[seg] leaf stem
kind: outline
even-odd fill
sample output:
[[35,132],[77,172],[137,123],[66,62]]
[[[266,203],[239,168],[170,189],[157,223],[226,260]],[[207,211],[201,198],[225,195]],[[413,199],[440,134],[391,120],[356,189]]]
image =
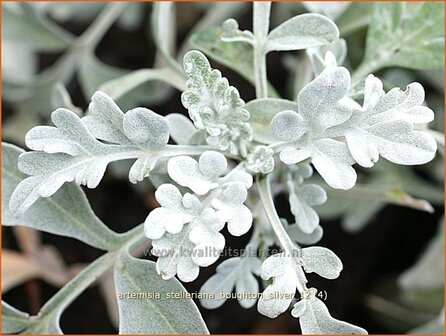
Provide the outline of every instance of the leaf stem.
[[203,145],[198,146],[178,145],[167,145],[162,152],[163,157],[183,155],[201,155],[205,151],[215,151],[223,153],[227,157],[237,160],[242,160],[239,156],[231,154],[225,151],[220,150],[214,147]]
[[153,5],[151,20],[154,41],[157,48],[155,59],[157,64],[161,60],[178,76],[183,80],[187,80],[187,77],[180,63],[173,56],[175,41],[176,41],[175,28],[170,24],[176,22],[176,13],[175,8],[176,6],[174,2],[155,2]]
[[265,55],[259,47],[258,49],[257,44],[254,48],[254,66],[255,70],[254,75],[255,75],[256,91],[256,96],[258,99],[263,98],[267,98],[268,94],[267,93],[267,87],[266,64],[266,60]]
[[256,94],[257,98],[268,98],[268,88],[265,45],[266,44],[269,27],[270,14],[271,2],[253,2],[253,31],[255,40],[253,57],[254,67],[254,77],[256,89]]
[[275,233],[281,245],[287,254],[292,255],[298,249],[292,241],[282,224],[276,211],[274,204],[269,181],[269,175],[266,177],[261,177],[261,175],[257,175],[257,182],[259,194],[264,207],[265,211]]
[[127,4],[126,2],[114,2],[106,5],[106,7],[80,37],[77,39],[76,44],[87,47],[90,49],[94,49],[99,42],[118,17],[120,16]]
[[278,239],[284,251],[286,256],[292,258],[296,267],[295,268],[299,281],[296,285],[302,296],[309,291],[306,286],[307,280],[301,265],[296,260],[300,253],[300,248],[294,244],[282,224],[276,210],[273,199],[270,186],[270,175],[262,176],[259,174],[256,179],[259,194],[264,207],[265,212]]
[[87,288],[101,275],[111,267],[115,262],[117,257],[122,249],[146,239],[143,233],[143,223],[133,229],[121,235],[120,244],[113,250],[103,255],[97,259],[73,278],[63,287],[43,306],[38,315],[33,317],[33,324],[29,327],[34,328],[39,324],[44,323],[49,319],[58,321],[64,309],[68,306]]

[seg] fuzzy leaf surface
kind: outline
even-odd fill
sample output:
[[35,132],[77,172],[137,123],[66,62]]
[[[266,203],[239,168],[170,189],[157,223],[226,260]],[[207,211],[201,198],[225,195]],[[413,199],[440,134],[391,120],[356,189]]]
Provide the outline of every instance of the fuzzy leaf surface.
[[18,184],[26,178],[26,175],[18,170],[17,165],[19,155],[25,151],[11,144],[2,143],[2,155],[3,159],[2,172],[2,224],[7,226],[22,225],[50,233],[77,239],[85,243],[100,249],[107,250],[113,248],[114,244],[118,241],[119,235],[109,229],[93,212],[84,193],[81,188],[74,184],[66,184],[50,198],[41,198],[27,211],[17,219],[9,210],[9,201],[14,190]]
[[142,260],[136,259],[130,256],[127,251],[123,251],[120,255],[118,261],[115,266],[115,285],[118,293],[126,293],[130,292],[135,293],[160,293],[162,299],[129,299],[124,298],[118,299],[120,322],[119,330],[120,334],[210,334],[203,320],[197,307],[190,298],[174,299],[166,297],[167,293],[186,293],[186,291],[179,281],[175,279],[165,280],[161,279],[156,272],[154,262],[146,260]]

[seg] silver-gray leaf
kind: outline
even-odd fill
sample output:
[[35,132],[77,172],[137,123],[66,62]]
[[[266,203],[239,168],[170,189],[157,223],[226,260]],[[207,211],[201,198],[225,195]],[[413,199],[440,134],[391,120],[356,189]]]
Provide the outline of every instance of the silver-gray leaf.
[[119,240],[119,235],[110,230],[93,212],[84,193],[81,188],[72,183],[64,185],[53,197],[39,199],[28,211],[18,218],[13,216],[9,209],[9,201],[14,190],[19,183],[26,178],[26,175],[20,172],[17,167],[18,156],[25,151],[11,144],[2,143],[2,155],[3,159],[2,172],[2,225],[12,226],[17,225],[22,225],[54,234],[74,238],[97,248],[105,250],[112,249]]
[[306,309],[300,316],[299,320],[302,332],[302,334],[367,334],[367,331],[362,328],[343,321],[337,320],[331,316],[325,304],[314,296],[306,300]]
[[[120,320],[119,333],[124,334],[210,334],[197,307],[191,298],[173,299],[166,296],[172,293],[186,295],[187,292],[177,279],[164,280],[159,277],[155,269],[155,263],[151,261],[135,259],[129,255],[127,251],[122,251],[115,266],[115,285],[117,290]],[[130,293],[159,293],[161,299],[130,299],[120,295]]]

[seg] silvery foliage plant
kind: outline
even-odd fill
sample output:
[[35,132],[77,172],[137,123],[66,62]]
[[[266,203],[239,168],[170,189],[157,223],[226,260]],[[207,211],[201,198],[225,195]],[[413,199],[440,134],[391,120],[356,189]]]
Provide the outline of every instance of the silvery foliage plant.
[[[181,66],[168,54],[166,45],[158,44],[166,55],[167,63],[183,77],[181,101],[190,118],[174,113],[164,117],[147,108],[136,107],[124,112],[106,90],[94,92],[85,117],[65,108],[59,108],[51,114],[52,126],[37,126],[29,130],[25,138],[28,153],[11,144],[3,143],[3,199],[7,201],[3,214],[3,225],[23,225],[47,232],[75,238],[107,252],[66,285],[33,318],[3,302],[3,317],[8,332],[43,333],[60,333],[59,318],[65,308],[100,274],[114,265],[116,291],[185,292],[181,283],[197,280],[201,268],[218,263],[216,271],[202,286],[201,294],[214,293],[214,297],[200,299],[203,308],[214,309],[226,303],[219,293],[240,293],[239,304],[246,309],[255,306],[260,314],[273,318],[285,313],[298,319],[303,334],[367,334],[365,329],[332,317],[328,308],[306,277],[309,272],[330,280],[339,278],[344,266],[335,252],[318,244],[323,232],[316,207],[327,202],[327,189],[350,190],[356,185],[358,168],[372,169],[379,160],[386,160],[398,165],[422,165],[434,159],[438,145],[426,125],[434,120],[434,112],[424,104],[425,92],[421,84],[413,82],[404,89],[396,88],[384,89],[383,81],[371,73],[389,65],[404,65],[387,55],[377,55],[371,63],[364,62],[353,75],[342,64],[347,47],[335,23],[323,15],[310,13],[295,16],[270,30],[270,2],[253,3],[253,29],[241,31],[233,18],[222,23],[219,43],[247,47],[252,58],[252,71],[247,76],[255,85],[257,99],[246,102],[218,69],[213,68],[205,54],[197,50],[186,51]],[[95,188],[99,185],[109,164],[120,160],[134,160],[127,174],[131,183],[138,183],[148,178],[156,187],[155,197],[160,205],[149,213],[144,223],[127,233],[118,234],[110,230],[94,215],[80,186]],[[119,300],[120,333],[209,333],[193,300]],[[292,100],[279,98],[267,80],[266,55],[271,52],[305,50],[313,74]],[[251,235],[245,254],[220,261],[220,254],[226,247],[224,228],[233,236]],[[294,222],[290,223],[278,214],[273,199],[279,192],[287,194]],[[128,253],[149,239],[153,253],[157,262],[137,259]],[[396,25],[416,14],[403,15],[405,5],[397,4],[391,10],[394,16],[383,17]],[[373,43],[385,37],[378,30],[391,29],[392,23],[387,26],[369,28],[369,38]],[[265,247],[279,246],[281,251],[263,259],[256,252]],[[159,20],[166,17],[168,3],[155,4]],[[405,44],[400,46],[401,58],[410,57]],[[366,59],[379,48],[369,44]],[[414,63],[418,61],[415,41],[408,41],[415,50]],[[243,293],[262,294],[244,297]],[[439,43],[436,36],[431,44]]]

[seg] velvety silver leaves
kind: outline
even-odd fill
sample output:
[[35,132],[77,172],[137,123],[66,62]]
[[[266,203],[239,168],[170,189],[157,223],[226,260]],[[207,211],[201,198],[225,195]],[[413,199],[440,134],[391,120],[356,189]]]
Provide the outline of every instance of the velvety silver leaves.
[[[391,90],[385,95],[380,80],[371,75],[367,78],[364,93],[364,103],[362,107],[345,97],[350,84],[350,77],[347,69],[336,67],[328,67],[313,81],[300,92],[298,98],[299,112],[285,111],[278,113],[271,122],[272,131],[280,141],[295,143],[295,145],[286,147],[280,153],[281,160],[287,164],[293,164],[309,158],[319,173],[332,188],[349,189],[356,183],[356,174],[351,165],[356,162],[365,167],[372,167],[381,156],[394,163],[408,165],[422,164],[430,161],[434,157],[437,146],[432,136],[425,132],[413,130],[414,124],[429,122],[433,120],[433,112],[422,104],[424,100],[424,91],[421,85],[417,83],[410,84],[405,92],[397,88]],[[332,139],[345,136],[347,143]]]
[[[298,267],[302,265],[305,271],[309,273],[314,272],[323,277],[330,279],[334,279],[338,277],[342,269],[342,262],[333,252],[326,248],[320,247],[310,247],[300,250],[300,256],[294,257],[281,253],[275,254],[269,257],[262,263],[261,274],[262,279],[267,280],[273,277],[273,282],[267,286],[259,300],[257,306],[259,312],[273,319],[287,310],[295,295],[298,283],[303,283],[298,271]],[[298,307],[297,311],[293,311],[293,315],[301,315],[308,310],[302,307]],[[306,292],[301,292],[302,296]]]
[[347,334],[367,334],[367,331],[362,328],[343,321],[337,320],[331,316],[325,304],[319,299],[313,295],[300,301],[295,306],[295,310],[293,310],[293,316],[299,317],[300,327],[301,325],[302,334],[334,334],[338,335]]
[[331,187],[339,189],[350,189],[355,185],[357,177],[355,170],[351,166],[354,162],[346,144],[336,140],[326,138],[324,139],[316,140],[305,147],[300,148],[292,147],[288,147],[281,151],[280,156],[281,161],[287,164],[294,164],[302,161],[306,159],[311,158],[314,166],[319,173],[323,178]]
[[[126,297],[118,296],[119,318],[119,334],[210,334],[197,307],[191,298],[186,298],[187,292],[177,279],[162,280],[156,272],[156,267],[153,261],[137,259],[129,255],[128,250],[120,251],[114,267],[114,281],[117,293],[124,293],[135,292],[139,294],[148,293],[158,293],[161,299],[150,300],[144,299],[130,300]],[[178,293],[182,295],[182,299],[167,299],[173,293]]]
[[219,185],[218,181],[220,176],[227,170],[227,162],[225,156],[220,153],[212,151],[206,151],[201,154],[198,162],[194,159],[188,156],[180,156],[170,159],[167,166],[169,176],[176,182],[182,186],[190,188],[195,193],[199,195],[206,195],[210,190],[215,188]]
[[184,156],[171,159],[168,165],[168,170],[174,180],[206,196],[200,199],[194,195],[186,193],[182,196],[178,188],[170,184],[164,184],[159,187],[156,193],[156,198],[161,207],[155,209],[148,215],[145,225],[146,236],[153,240],[152,254],[159,257],[156,264],[157,271],[164,279],[169,279],[177,274],[180,279],[185,282],[192,281],[198,276],[199,268],[208,266],[216,261],[225,245],[225,238],[220,232],[227,222],[229,232],[234,235],[241,235],[249,231],[252,224],[252,212],[244,205],[247,195],[247,190],[252,184],[252,176],[245,172],[236,170],[223,177],[219,177],[226,169],[226,159],[221,153],[209,151],[201,155],[198,162],[191,158]]
[[254,43],[254,37],[252,32],[246,30],[244,31],[239,30],[239,26],[236,20],[231,18],[223,22],[222,26],[223,32],[220,37],[222,41],[227,42],[244,42],[252,44]]
[[239,183],[231,183],[224,187],[223,191],[219,196],[212,200],[212,206],[217,210],[217,214],[228,223],[228,231],[235,236],[240,236],[248,232],[251,227],[253,218],[250,210],[243,204],[246,200],[247,196],[247,191],[245,187]]
[[89,131],[98,139],[107,141],[112,143],[126,145],[131,145],[131,142],[125,134],[123,128],[123,124],[124,114],[114,101],[108,95],[101,91],[97,91],[92,97],[89,106],[87,115],[81,119],[82,121]]
[[116,144],[140,148],[147,152],[139,157],[132,166],[129,172],[129,179],[133,184],[143,180],[155,166],[157,161],[160,156],[159,152],[166,146],[169,138],[169,125],[166,119],[150,110],[145,108],[138,108],[131,110],[124,114],[114,101],[105,93],[98,91],[93,95],[92,100],[89,106],[89,114],[81,119],[84,124],[97,139],[104,140]]
[[[189,233],[189,239],[195,246],[192,252],[192,261],[199,266],[206,267],[214,263],[219,257],[225,245],[225,237],[219,232],[223,229],[225,222],[215,211],[214,209],[206,208]],[[205,252],[200,255],[203,250]]]
[[213,298],[206,297],[200,300],[202,306],[208,309],[215,309],[221,306],[227,299],[222,294],[227,295],[233,292],[234,288],[238,296],[240,305],[244,308],[251,308],[257,301],[256,297],[259,290],[259,285],[255,275],[259,276],[261,264],[261,260],[253,256],[245,256],[243,257],[235,257],[225,260],[217,267],[216,274],[209,278],[200,289],[200,293],[206,295],[213,294]]
[[184,107],[188,109],[190,117],[194,122],[195,126],[200,129],[206,129],[209,135],[207,139],[208,144],[219,148],[223,150],[229,150],[233,155],[240,154],[245,157],[247,153],[247,147],[252,139],[252,130],[248,122],[249,118],[249,113],[244,107],[244,103],[235,87],[230,86],[226,78],[222,78],[221,73],[217,70],[212,70],[208,61],[204,55],[198,51],[190,51],[184,57],[184,69],[188,77],[187,88],[181,97]]
[[332,187],[338,189],[351,189],[355,184],[358,176],[352,166],[354,161],[345,143],[327,138],[314,141],[312,148],[312,163],[324,180]]
[[321,187],[315,184],[308,184],[301,186],[295,186],[293,181],[288,181],[289,197],[289,201],[292,214],[295,216],[296,225],[306,234],[311,234],[319,225],[319,216],[313,208],[313,206],[319,205],[325,203],[327,199],[326,191]]
[[341,67],[328,67],[321,72],[317,77],[300,91],[297,99],[299,107],[299,112],[304,120],[306,125],[310,128],[312,133],[316,133],[324,131],[328,128],[340,124],[349,119],[352,113],[351,108],[341,101],[347,93],[350,86],[350,75],[348,69]]
[[343,268],[341,260],[330,250],[326,248],[314,246],[301,249],[301,259],[305,272],[310,273],[314,272],[323,277],[329,279],[336,279],[340,274]]
[[51,119],[55,126],[37,126],[33,128],[26,134],[25,141],[27,146],[31,149],[37,151],[42,151],[48,153],[64,153],[73,156],[87,155],[91,153],[100,153],[106,151],[105,145],[96,140],[92,133],[89,132],[75,113],[67,109],[62,108],[52,112]]
[[151,211],[145,222],[144,228],[146,236],[151,239],[159,239],[167,232],[174,234],[179,233],[182,229],[184,224],[191,222],[200,212],[201,208],[201,201],[193,195],[189,194],[182,196],[178,188],[171,184],[163,184],[156,190],[155,195],[158,202],[161,206]]
[[167,144],[169,137],[169,126],[167,120],[163,117],[146,108],[136,108],[129,111],[124,115],[123,124],[123,130],[127,137],[135,144],[149,150],[156,151],[162,150]]
[[120,239],[119,235],[112,231],[102,222],[97,217],[92,210],[84,193],[80,187],[74,184],[67,184],[63,186],[50,198],[39,199],[34,205],[18,218],[13,216],[9,208],[9,201],[14,190],[20,182],[28,177],[19,171],[17,165],[19,155],[25,152],[21,148],[2,142],[2,226],[24,226],[58,235],[74,238],[99,249],[106,250],[110,250],[115,248]]
[[355,118],[348,125],[345,134],[349,149],[355,161],[364,167],[372,167],[381,156],[394,163],[405,165],[414,165],[427,163],[434,158],[437,146],[433,137],[426,132],[414,130],[414,124],[431,122],[435,116],[428,107],[421,106],[424,100],[424,88],[418,83],[411,83],[404,92],[397,87],[385,94],[380,80],[372,75],[368,75],[365,84],[363,109],[357,109]]
[[185,282],[189,282],[195,280],[199,273],[199,266],[205,267],[210,265],[218,259],[225,244],[224,236],[218,232],[224,227],[224,222],[220,217],[215,214],[215,210],[207,208],[201,214],[196,216],[190,223],[186,224],[180,232],[176,234],[166,233],[160,238],[152,241],[152,254],[159,257],[156,263],[157,272],[161,275],[163,279],[169,279],[173,277],[177,274],[179,279]]
[[273,132],[279,140],[286,142],[291,142],[296,141],[303,135],[308,131],[308,127],[302,116],[294,111],[282,111],[273,118],[271,122],[271,128]]
[[[25,139],[27,146],[35,151],[22,154],[19,160],[19,168],[22,172],[31,176],[20,183],[11,198],[10,206],[13,213],[20,215],[40,197],[48,197],[54,194],[64,183],[73,181],[80,185],[85,185],[90,188],[95,188],[101,180],[109,163],[114,161],[132,158],[138,158],[129,173],[129,180],[135,183],[143,179],[154,166],[162,150],[166,146],[169,136],[168,124],[166,119],[145,108],[139,108],[129,111],[125,116],[113,100],[102,92],[97,92],[93,97],[90,106],[90,115],[81,119],[73,112],[62,108],[53,112],[51,118],[55,126],[36,126],[28,132]],[[108,141],[103,143],[97,139]]]
[[60,109],[53,112],[52,119],[57,127],[45,126],[38,126],[30,130],[25,138],[29,148],[39,151],[25,153],[20,156],[18,165],[21,172],[32,176],[19,183],[11,198],[10,207],[12,212],[17,215],[21,215],[40,197],[48,197],[52,195],[66,182],[74,181],[78,184],[85,185],[90,188],[96,188],[103,176],[108,163],[120,155],[120,148],[112,145],[105,145],[96,140],[90,132],[85,128],[77,115],[67,109]]
[[278,139],[291,144],[280,151],[280,160],[287,164],[294,164],[309,158],[317,170],[328,184],[333,188],[346,189],[352,188],[356,181],[356,173],[351,166],[354,162],[346,145],[342,142],[325,137],[324,133],[327,129],[343,123],[351,117],[352,113],[351,103],[346,101],[345,97],[350,85],[350,76],[347,69],[340,67],[327,67],[321,74],[301,90],[298,96],[299,112],[285,111],[278,113],[271,122],[272,131]]
[[281,24],[269,33],[266,45],[266,49],[268,52],[273,50],[280,51],[305,49],[310,47],[314,47],[331,43],[338,39],[339,33],[337,26],[332,21],[326,17],[318,14],[304,14],[293,17]]
[[[298,279],[293,262],[292,258],[282,253],[278,253],[267,258],[263,263],[261,269],[261,275],[262,279],[267,280],[273,277],[273,282],[267,286],[259,300],[257,305],[258,311],[262,314],[271,318],[275,318],[288,309],[296,292]],[[281,293],[278,297],[277,293]]]
[[196,279],[199,274],[199,266],[194,263],[191,258],[191,252],[195,245],[189,240],[187,231],[184,230],[175,235],[167,233],[161,238],[152,241],[152,248],[151,253],[158,258],[156,262],[156,272],[165,280],[172,279],[176,274],[180,280],[184,282],[190,282]]

